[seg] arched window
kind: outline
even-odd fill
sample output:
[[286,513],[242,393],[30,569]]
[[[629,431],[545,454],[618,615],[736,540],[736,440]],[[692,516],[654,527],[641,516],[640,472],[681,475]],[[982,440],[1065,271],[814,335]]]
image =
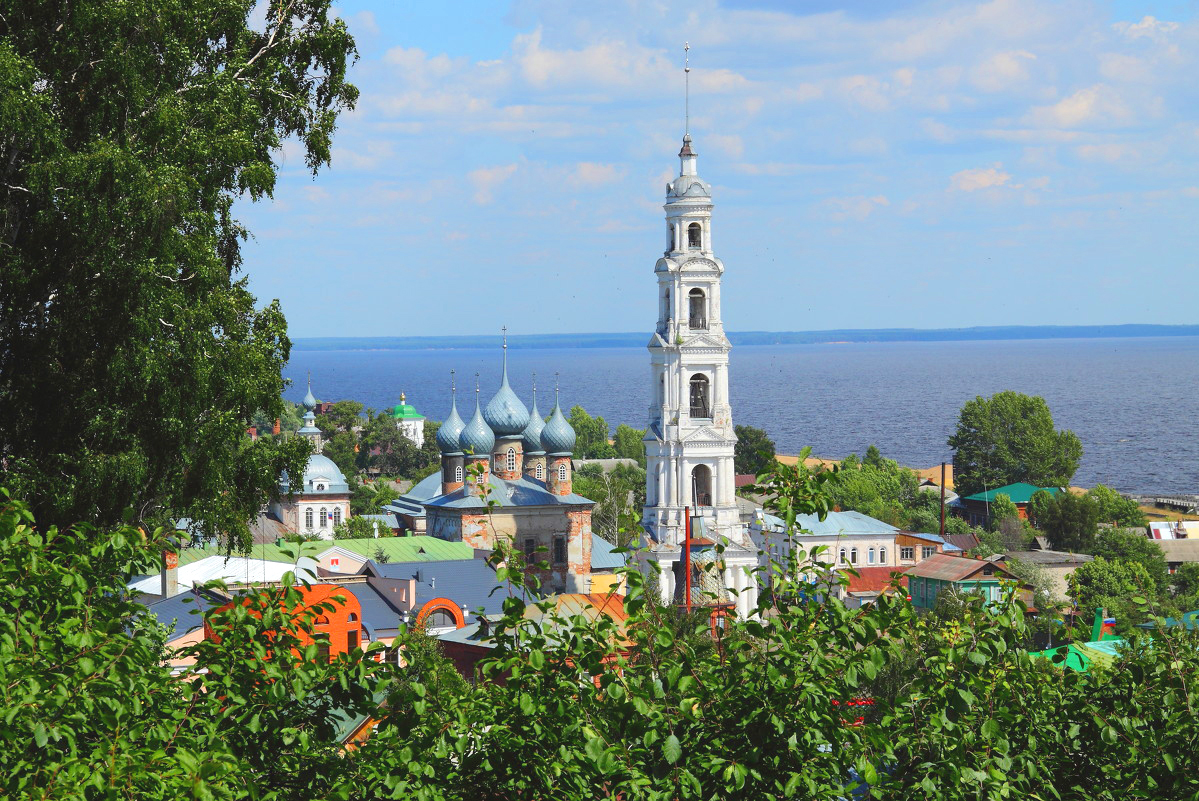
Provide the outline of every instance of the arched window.
[[516,453],[514,448],[510,447],[506,453],[506,470],[513,473],[516,469]]
[[879,552],[879,562],[884,565],[887,564],[887,551],[886,547],[880,547]]
[[314,518],[313,509],[310,507],[305,510],[305,527],[308,529],[312,529],[313,527]]
[[668,246],[669,250],[673,251],[678,249],[677,244],[677,234],[675,226],[672,224],[668,224]]
[[538,462],[535,467],[535,478],[538,480],[544,480],[544,466],[542,463]]
[[335,527],[340,524],[342,519],[341,510],[340,506],[333,509],[333,523]]
[[712,497],[711,493],[712,479],[711,469],[705,465],[697,465],[692,471],[692,485],[694,497],[694,502],[697,507],[712,506]]
[[691,376],[690,383],[690,415],[694,418],[711,418],[710,403],[709,381],[707,377],[701,374]]
[[454,481],[458,483],[463,483],[463,465],[456,465],[454,472]]
[[326,486],[322,483],[318,483],[316,486],[316,490],[319,491],[324,491]]
[[839,554],[839,560],[842,564],[847,562],[847,553],[845,548],[841,548]]
[[348,622],[358,622],[358,617],[355,613],[351,612],[348,615]]
[[876,553],[874,548],[868,548],[868,564],[875,564],[875,555]]
[[708,327],[706,299],[703,290],[698,289],[692,289],[689,293],[689,327],[692,329],[701,329],[706,330]]
[[326,528],[328,524],[328,513],[326,508],[322,507],[319,514],[320,524],[320,528]]
[[568,470],[566,462],[561,462],[558,467],[558,482],[564,482],[568,480]]
[[696,222],[691,222],[688,227],[688,246],[692,249],[697,249],[702,247],[702,229],[700,223]]
[[852,548],[850,552],[850,564],[857,564],[858,558],[858,548]]

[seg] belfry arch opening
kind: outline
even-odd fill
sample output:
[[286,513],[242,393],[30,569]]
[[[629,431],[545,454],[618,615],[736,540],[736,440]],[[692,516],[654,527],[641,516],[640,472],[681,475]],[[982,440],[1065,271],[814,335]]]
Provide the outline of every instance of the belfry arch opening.
[[695,418],[711,418],[710,389],[710,381],[704,374],[694,374],[690,380],[690,417]]
[[712,471],[707,465],[698,465],[692,469],[692,484],[695,507],[700,507],[712,507]]
[[687,226],[688,247],[691,249],[698,249],[702,248],[702,227],[700,223],[696,222],[692,222]]
[[706,330],[708,326],[707,299],[703,290],[697,288],[691,290],[688,295],[689,305],[689,328]]

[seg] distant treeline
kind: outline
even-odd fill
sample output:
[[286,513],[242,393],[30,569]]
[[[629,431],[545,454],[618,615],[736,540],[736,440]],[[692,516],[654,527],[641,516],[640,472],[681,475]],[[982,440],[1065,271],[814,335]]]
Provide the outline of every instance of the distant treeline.
[[[891,342],[918,342],[1069,339],[1074,338],[1121,338],[1199,336],[1199,325],[1126,324],[1122,325],[1060,326],[1002,326],[938,329],[851,329],[793,332],[731,332],[727,335],[734,345],[764,345]],[[342,350],[444,350],[489,347],[500,343],[501,337],[493,335],[469,336],[337,337],[296,338],[293,343],[294,350],[317,351]],[[648,333],[629,333],[539,334],[508,336],[510,347],[523,349],[644,347],[648,341]]]

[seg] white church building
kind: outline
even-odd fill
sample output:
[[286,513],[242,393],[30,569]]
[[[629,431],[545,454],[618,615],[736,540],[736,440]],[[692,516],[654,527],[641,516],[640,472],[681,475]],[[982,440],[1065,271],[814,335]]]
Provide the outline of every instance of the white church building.
[[759,563],[735,499],[734,449],[736,440],[728,391],[728,368],[731,345],[724,332],[721,313],[721,279],[725,267],[713,251],[711,186],[697,175],[697,159],[689,132],[684,136],[678,177],[668,185],[665,205],[668,249],[655,266],[658,297],[658,319],[649,347],[652,377],[652,401],[645,441],[647,452],[647,500],[643,516],[648,546],[642,557],[646,569],[654,562],[660,568],[658,583],[662,603],[683,603],[685,595],[684,544],[687,515],[692,516],[692,603],[733,602],[740,617],[748,617],[757,604],[758,583],[750,572]]

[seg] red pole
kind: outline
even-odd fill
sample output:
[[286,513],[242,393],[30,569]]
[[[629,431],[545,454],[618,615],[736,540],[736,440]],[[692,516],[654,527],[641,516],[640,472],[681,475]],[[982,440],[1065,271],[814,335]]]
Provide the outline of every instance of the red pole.
[[690,550],[691,546],[691,517],[689,507],[685,507],[685,541],[684,546],[685,554],[684,558],[685,578],[685,599],[686,609],[688,613],[691,611],[691,554]]
[[940,500],[940,535],[943,539],[946,533],[945,510],[945,493],[946,471],[946,464],[943,460],[941,465]]

